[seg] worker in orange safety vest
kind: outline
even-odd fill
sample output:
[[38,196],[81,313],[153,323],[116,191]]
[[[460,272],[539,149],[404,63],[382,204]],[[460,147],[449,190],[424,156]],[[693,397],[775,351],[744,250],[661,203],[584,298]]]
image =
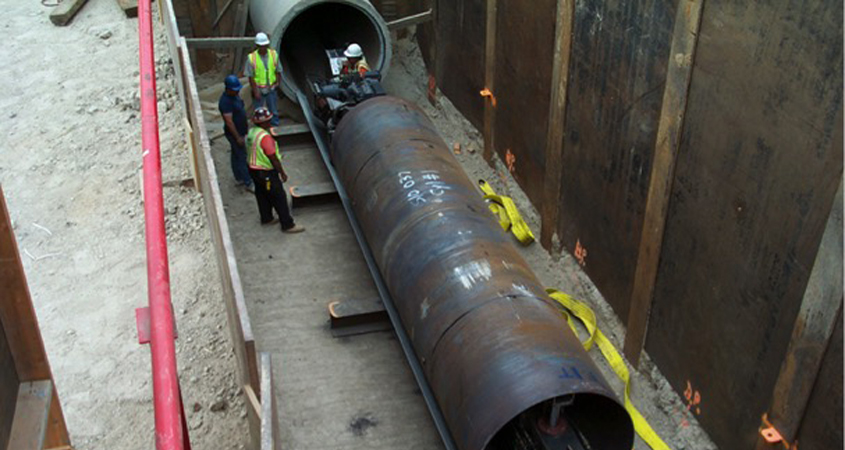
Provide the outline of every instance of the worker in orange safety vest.
[[357,72],[362,77],[371,70],[364,55],[361,47],[356,43],[351,43],[344,52],[344,56],[346,57],[346,61],[340,73],[346,75]]
[[[288,207],[284,184],[289,179],[282,165],[282,156],[278,144],[269,132],[269,123],[272,116],[268,109],[264,107],[258,107],[255,112],[253,118],[254,125],[249,131],[246,138],[247,156],[249,171],[255,187],[254,191],[260,215],[261,225],[270,225],[281,222],[282,231],[286,233],[298,233],[304,231],[303,227],[295,224]],[[273,213],[274,208],[279,218],[274,219]]]

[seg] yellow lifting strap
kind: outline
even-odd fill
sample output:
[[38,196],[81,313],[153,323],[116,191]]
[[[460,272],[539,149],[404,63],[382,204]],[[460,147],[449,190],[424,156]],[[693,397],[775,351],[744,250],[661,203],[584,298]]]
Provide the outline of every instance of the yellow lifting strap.
[[485,199],[490,200],[489,207],[492,212],[498,216],[499,223],[506,232],[510,230],[522,245],[526,246],[534,242],[535,238],[530,229],[520,214],[514,202],[510,197],[497,195],[490,185],[483,179],[478,182],[481,190],[483,191]]
[[618,377],[622,380],[625,386],[624,391],[624,406],[632,419],[636,433],[654,450],[670,450],[669,446],[661,439],[635,407],[630,399],[630,375],[624,360],[607,337],[598,328],[595,314],[590,307],[566,294],[554,289],[546,289],[548,294],[565,308],[563,314],[576,336],[578,332],[574,321],[569,312],[581,321],[587,329],[589,336],[587,340],[583,342],[585,349],[589,351],[594,343],[597,344],[602,354]]

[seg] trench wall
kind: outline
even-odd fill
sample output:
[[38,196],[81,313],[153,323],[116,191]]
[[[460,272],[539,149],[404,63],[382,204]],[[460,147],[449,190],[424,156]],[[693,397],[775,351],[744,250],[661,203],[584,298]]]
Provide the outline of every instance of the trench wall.
[[[775,384],[790,385],[780,369],[792,356],[792,332],[807,319],[801,311],[816,295],[807,288],[842,175],[842,3],[832,0],[735,3],[723,0],[416,0],[408,14],[434,7],[434,22],[419,26],[417,34],[428,69],[440,89],[485,136],[486,151],[509,163],[512,174],[543,217],[543,244],[554,251],[567,250],[583,260],[583,267],[629,330],[626,354],[635,356],[643,345],[676,390],[701,400],[690,408],[720,448],[751,448],[757,440],[761,417],[782,394]],[[842,374],[841,319],[836,319],[818,333],[834,338],[823,342],[821,369],[805,376],[814,387],[806,409],[787,421],[786,428],[801,426],[797,437],[805,449],[842,447]],[[842,273],[826,280],[837,299],[817,314],[836,317],[842,302]],[[497,102],[478,94],[489,87]]]

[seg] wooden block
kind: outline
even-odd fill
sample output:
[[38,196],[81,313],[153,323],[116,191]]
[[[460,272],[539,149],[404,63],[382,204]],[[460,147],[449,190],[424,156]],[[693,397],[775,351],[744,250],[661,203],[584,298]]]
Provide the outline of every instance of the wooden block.
[[313,204],[324,203],[328,201],[333,201],[338,200],[337,190],[335,186],[332,182],[324,182],[305,185],[296,185],[289,187],[289,192],[292,199],[292,206],[295,208]]
[[427,11],[388,22],[387,26],[389,30],[397,30],[415,25],[424,23],[432,20],[432,9],[427,10]]
[[304,124],[288,124],[271,128],[270,132],[279,143],[284,153],[294,148],[298,149],[305,148],[305,145],[317,151],[309,128]]
[[283,125],[272,127],[270,131],[271,135],[278,138],[279,137],[289,136],[301,134],[310,134],[310,130],[306,124],[293,124],[289,125]]
[[566,104],[569,76],[569,65],[572,43],[574,15],[574,1],[558,0],[555,31],[554,57],[549,114],[545,154],[546,162],[544,194],[542,205],[541,236],[541,244],[545,248],[557,253],[558,249],[552,249],[552,238],[557,226],[559,215],[561,180],[563,173],[562,155],[563,147]]
[[42,449],[44,446],[52,397],[52,382],[48,380],[40,380],[20,384],[12,429],[8,446],[9,449]]
[[85,4],[88,0],[65,0],[58,5],[50,14],[50,19],[53,24],[57,26],[66,26]]
[[494,128],[495,120],[495,60],[497,9],[497,0],[487,0],[486,25],[485,50],[485,91],[491,94],[485,97],[484,108],[484,125],[483,129],[484,139],[484,146],[483,155],[488,164],[492,164],[492,158],[495,151],[495,145],[494,138],[495,132]]
[[124,12],[125,16],[129,18],[134,18],[138,16],[138,5],[137,0],[117,0],[118,4]]
[[221,37],[217,38],[213,37],[208,38],[186,38],[186,41],[190,49],[218,49],[241,48],[250,48],[255,45],[253,37]]
[[260,418],[262,413],[261,403],[252,387],[248,385],[244,386],[244,391],[247,398],[247,403],[254,413]]
[[380,298],[350,298],[329,303],[328,308],[330,319],[330,326],[333,337],[342,337],[359,334],[391,330],[392,326]]

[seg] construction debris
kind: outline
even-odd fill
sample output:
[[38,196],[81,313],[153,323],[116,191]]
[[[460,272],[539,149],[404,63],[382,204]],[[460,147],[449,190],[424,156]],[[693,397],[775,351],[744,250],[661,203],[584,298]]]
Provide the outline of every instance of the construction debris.
[[56,9],[51,12],[50,19],[53,24],[57,26],[65,26],[69,23],[82,7],[86,4],[88,0],[65,0],[57,2]]

